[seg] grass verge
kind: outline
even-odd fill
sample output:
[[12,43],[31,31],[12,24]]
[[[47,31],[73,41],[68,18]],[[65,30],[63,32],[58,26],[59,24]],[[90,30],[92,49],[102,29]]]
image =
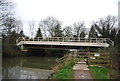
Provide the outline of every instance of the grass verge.
[[67,63],[64,68],[60,70],[55,74],[53,75],[51,79],[73,79],[73,67],[75,64],[77,62],[81,59],[78,58],[76,58],[68,62]]
[[98,67],[92,66],[94,67],[88,67],[93,78],[96,79],[110,79],[109,74],[109,69],[105,67]]

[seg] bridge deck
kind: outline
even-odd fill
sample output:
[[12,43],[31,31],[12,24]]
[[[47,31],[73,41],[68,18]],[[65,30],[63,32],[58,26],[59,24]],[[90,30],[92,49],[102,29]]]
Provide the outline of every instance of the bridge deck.
[[22,41],[16,44],[19,45],[54,45],[67,46],[87,46],[92,47],[90,46],[95,47],[109,47],[109,44],[107,43],[92,43],[78,42],[51,42],[45,41],[47,42],[43,41]]
[[34,39],[30,39],[23,37],[22,38],[18,38],[16,41],[18,46],[26,45],[31,46],[29,45],[34,46],[47,46],[45,45],[50,46],[56,46],[54,45],[59,46],[68,46],[73,47],[71,46],[75,47],[73,46],[82,47],[80,46],[87,47],[109,47],[110,45],[114,45],[114,42],[107,38],[86,38],[88,39],[84,38],[69,38],[61,37],[47,38],[41,38],[39,37]]

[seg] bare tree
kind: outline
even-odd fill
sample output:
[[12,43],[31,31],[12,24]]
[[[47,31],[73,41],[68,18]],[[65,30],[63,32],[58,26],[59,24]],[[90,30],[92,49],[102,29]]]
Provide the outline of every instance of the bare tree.
[[0,31],[1,31],[3,32],[0,32],[1,33],[5,33],[3,31],[5,28],[4,29],[5,25],[5,21],[9,18],[8,17],[11,18],[9,17],[13,17],[14,12],[13,9],[15,5],[12,1],[8,0],[0,0]]
[[73,26],[76,37],[79,37],[81,32],[83,31],[85,27],[84,22],[81,21],[81,22],[74,23]]
[[73,27],[67,26],[63,29],[64,33],[64,36],[67,37],[73,37],[72,28]]
[[40,26],[43,31],[46,37],[48,32],[50,36],[53,37],[57,35],[58,36],[56,33],[56,31],[60,30],[59,31],[59,35],[61,31],[61,22],[55,18],[53,17],[47,17],[47,18],[40,22],[39,26]]
[[12,17],[8,17],[8,18],[4,20],[3,27],[4,25],[3,32],[4,34],[9,35],[10,35],[12,31],[16,31],[16,33],[20,33],[20,32],[22,29],[22,22],[21,21],[16,19],[17,18]]
[[54,35],[55,28],[59,23],[60,25],[60,20],[59,22],[56,18],[52,17],[48,17],[46,20],[47,24],[46,22],[48,28],[48,32],[49,32],[51,37],[55,36]]
[[31,38],[33,38],[35,25],[35,21],[33,20],[29,22],[29,26],[30,30]]
[[15,25],[16,25],[15,29],[16,33],[20,33],[23,29],[23,25],[22,21],[18,19],[18,21],[17,19]]
[[47,28],[48,30],[46,23],[46,21],[42,20],[44,21],[40,21],[39,26],[39,28],[43,31],[41,31],[43,35],[43,37],[47,37]]

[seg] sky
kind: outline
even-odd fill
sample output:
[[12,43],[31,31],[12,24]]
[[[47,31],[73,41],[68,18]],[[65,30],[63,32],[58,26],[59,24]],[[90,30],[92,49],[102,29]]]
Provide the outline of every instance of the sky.
[[[109,15],[117,16],[118,14],[118,1],[120,0],[15,0],[13,1],[17,4],[16,9],[16,15],[20,18],[23,23],[23,25],[24,33],[29,36],[28,25],[29,21],[33,20],[37,21],[35,22],[37,23],[42,20],[49,16],[52,16],[63,22],[62,25],[63,23],[62,27],[69,26],[73,25],[73,23],[81,21],[84,21],[87,28],[89,28],[91,23],[94,21],[96,21],[100,19],[98,18],[103,18]],[[36,29],[35,31],[37,31]]]

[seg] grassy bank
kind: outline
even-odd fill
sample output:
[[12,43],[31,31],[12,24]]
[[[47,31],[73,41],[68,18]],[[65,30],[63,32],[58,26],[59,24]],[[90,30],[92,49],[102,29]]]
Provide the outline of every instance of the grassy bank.
[[73,67],[75,64],[77,62],[81,59],[78,58],[76,58],[72,60],[67,63],[64,68],[60,70],[55,74],[53,75],[51,79],[73,79]]
[[110,79],[109,75],[108,72],[109,74],[109,69],[104,67],[88,67],[93,78],[96,79]]

